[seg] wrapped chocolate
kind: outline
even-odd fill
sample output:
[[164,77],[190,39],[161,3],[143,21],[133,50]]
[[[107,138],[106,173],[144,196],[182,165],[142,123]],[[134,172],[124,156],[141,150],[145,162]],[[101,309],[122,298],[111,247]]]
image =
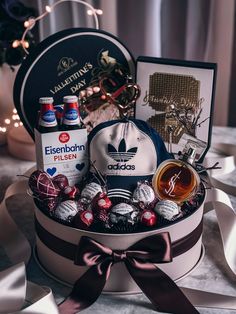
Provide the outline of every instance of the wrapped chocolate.
[[58,186],[61,191],[63,191],[69,186],[69,182],[67,177],[66,176],[62,174],[58,174],[57,176],[53,177],[52,181]]
[[83,229],[88,229],[93,222],[94,221],[94,217],[92,212],[87,210],[85,210],[80,212],[74,217],[74,221],[73,222],[76,228]]
[[118,204],[113,207],[112,208],[109,215],[110,220],[112,224],[123,223],[135,224],[137,221],[139,212],[137,208],[135,206],[124,203],[119,203],[121,204]]
[[82,199],[84,198],[80,199],[77,201],[77,206],[78,212],[80,212],[86,210],[88,208],[89,202],[87,199]]
[[146,206],[152,203],[155,199],[155,195],[154,191],[150,185],[145,182],[143,183],[138,182],[136,189],[134,190],[133,197],[133,202],[136,202],[144,204],[144,206]]
[[47,174],[46,172],[38,170],[35,170],[31,175],[29,179],[28,184],[34,196],[40,200],[49,199],[58,197],[58,196],[61,191],[57,185],[57,184],[53,182]]
[[84,188],[81,193],[81,198],[84,198],[89,200],[91,203],[93,199],[94,199],[96,195],[103,192],[102,189],[102,187],[98,184],[94,182],[90,182],[92,183],[87,184]]
[[80,195],[79,189],[77,187],[73,186],[74,187],[68,186],[64,189],[63,194],[64,192],[64,196],[66,199],[77,200],[78,200],[78,199]]
[[57,206],[57,207],[54,213],[54,217],[62,221],[67,223],[71,223],[74,217],[78,212],[78,210],[77,203],[73,200],[67,200],[62,202]]
[[49,212],[51,214],[52,214],[54,210],[55,210],[58,205],[60,201],[60,199],[56,197],[57,198],[50,198],[43,200],[43,207],[45,211],[45,207]]
[[99,210],[96,215],[97,221],[103,224],[104,226],[109,227],[109,218],[108,214],[106,210]]
[[157,217],[154,211],[150,210],[144,210],[141,215],[140,218],[140,222],[145,226],[151,227],[155,225],[156,225],[157,221]]
[[183,212],[183,216],[184,215],[191,213],[201,205],[203,198],[204,200],[205,191],[205,187],[201,183],[199,191],[197,193],[193,198],[188,201],[184,202],[184,203],[181,207],[181,211]]
[[109,198],[108,197],[104,197],[104,198],[99,199],[97,203],[97,206],[99,210],[104,210],[108,211],[111,208],[112,204]]
[[165,219],[170,221],[174,220],[179,217],[180,213],[181,214],[179,206],[174,202],[169,200],[160,200],[156,205],[154,209],[155,212]]
[[102,211],[100,210],[110,211],[108,210],[112,207],[112,203],[110,199],[107,195],[106,193],[100,193],[95,199],[94,206],[97,209],[95,210]]

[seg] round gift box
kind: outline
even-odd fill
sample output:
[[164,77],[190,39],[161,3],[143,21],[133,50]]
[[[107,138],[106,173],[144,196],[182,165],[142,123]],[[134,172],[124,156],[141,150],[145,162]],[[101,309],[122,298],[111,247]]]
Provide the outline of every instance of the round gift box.
[[[164,232],[169,232],[172,243],[185,238],[199,228],[202,223],[204,200],[200,207],[190,215],[168,226],[145,232],[125,234],[116,234],[100,233],[83,230],[78,229],[61,224],[47,216],[39,209],[35,206],[36,232],[36,250],[38,261],[45,270],[59,280],[72,285],[88,268],[75,265],[73,260],[60,255],[56,249],[47,244],[54,239],[59,239],[60,246],[66,251],[68,245],[77,246],[82,236],[86,236],[91,238],[114,250],[125,250],[130,246],[143,238]],[[201,233],[195,244],[183,253],[173,258],[172,262],[164,264],[157,264],[169,277],[176,281],[190,272],[198,263],[201,257],[202,251],[202,237]],[[111,273],[103,291],[107,293],[137,293],[141,291],[129,274],[124,263],[118,263],[113,265]]]

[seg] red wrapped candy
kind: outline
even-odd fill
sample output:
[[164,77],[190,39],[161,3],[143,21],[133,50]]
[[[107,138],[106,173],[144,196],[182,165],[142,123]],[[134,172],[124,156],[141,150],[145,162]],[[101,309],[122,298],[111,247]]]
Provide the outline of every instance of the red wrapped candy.
[[96,196],[94,207],[95,205],[96,209],[100,211],[101,210],[110,211],[108,210],[112,207],[112,203],[111,201],[107,195],[107,194],[103,192],[99,194],[97,198]]
[[58,174],[58,175],[52,178],[53,183],[55,183],[59,188],[59,189],[63,191],[64,189],[65,191],[65,188],[69,186],[68,178],[64,175],[62,174]]
[[80,229],[88,229],[93,222],[94,221],[94,217],[92,212],[87,210],[83,210],[85,211],[80,212],[76,215],[74,219],[74,223],[75,227],[79,228]]
[[157,221],[157,217],[154,211],[150,210],[144,210],[141,215],[140,220],[143,225],[150,227],[156,225]]
[[56,183],[53,182],[46,172],[38,170],[35,170],[31,175],[29,179],[28,184],[33,193],[33,195],[41,200],[55,198],[59,196],[60,190]]
[[70,200],[78,199],[80,195],[79,189],[77,187],[73,186],[74,187],[68,186],[67,186],[64,191],[64,195],[66,199],[72,199]]

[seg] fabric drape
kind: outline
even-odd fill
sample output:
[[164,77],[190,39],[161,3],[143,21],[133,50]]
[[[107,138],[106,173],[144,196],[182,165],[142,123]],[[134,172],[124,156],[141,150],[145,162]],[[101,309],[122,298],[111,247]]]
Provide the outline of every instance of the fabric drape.
[[230,114],[229,109],[229,94],[232,59],[232,52],[234,21],[234,14],[235,0],[226,1],[214,0],[177,0],[173,1],[169,0],[163,0],[161,8],[161,53],[162,57],[169,58],[200,61],[207,62],[216,62],[218,65],[218,69],[216,89],[214,115],[214,125],[227,125]]
[[[140,55],[148,55],[158,57],[160,56],[160,8],[161,0],[138,0],[92,0],[86,2],[94,6],[94,8],[103,10],[103,15],[99,16],[100,29],[111,33],[119,38],[133,54],[136,57]],[[87,8],[79,3],[73,2],[66,2],[57,6],[54,11],[40,22],[39,28],[41,40],[56,32],[67,28],[76,27],[94,27],[93,18],[87,14]],[[57,1],[51,0],[39,0],[37,1],[39,13],[43,12],[46,5],[51,5]]]

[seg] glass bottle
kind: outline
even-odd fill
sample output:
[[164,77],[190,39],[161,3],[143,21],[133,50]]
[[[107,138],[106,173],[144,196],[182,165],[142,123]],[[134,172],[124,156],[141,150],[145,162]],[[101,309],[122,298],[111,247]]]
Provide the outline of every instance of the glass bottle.
[[78,97],[76,96],[65,96],[63,97],[64,109],[62,121],[62,129],[65,130],[73,130],[80,129],[81,127],[80,116],[78,104]]
[[153,187],[158,198],[161,200],[167,199],[172,201],[179,205],[181,205],[186,201],[190,199],[194,196],[198,189],[200,183],[200,179],[198,174],[192,166],[194,162],[196,154],[196,146],[192,143],[187,143],[183,152],[184,152],[180,159],[173,159],[167,160],[161,163],[158,168],[153,178]]
[[38,125],[38,131],[41,133],[46,133],[58,131],[58,124],[56,119],[55,112],[53,105],[53,98],[51,97],[41,97],[39,100],[40,105],[41,105],[39,114]]

